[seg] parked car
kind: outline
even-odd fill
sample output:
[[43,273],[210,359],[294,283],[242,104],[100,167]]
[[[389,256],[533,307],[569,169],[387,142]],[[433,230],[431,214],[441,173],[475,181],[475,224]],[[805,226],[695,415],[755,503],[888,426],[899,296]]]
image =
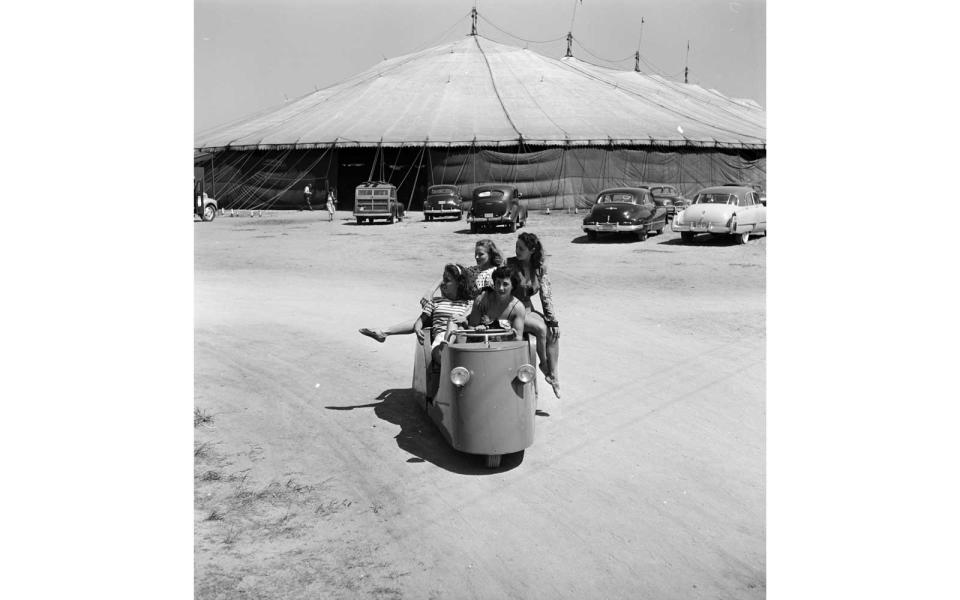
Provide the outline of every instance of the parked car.
[[676,215],[671,226],[672,230],[681,233],[681,238],[685,241],[691,241],[697,233],[707,233],[726,234],[734,236],[740,244],[747,243],[750,234],[766,233],[766,208],[760,201],[759,194],[750,186],[722,185],[706,188],[697,193],[691,205]]
[[656,203],[648,188],[642,187],[608,188],[600,192],[589,214],[583,219],[582,228],[590,240],[594,240],[602,233],[618,233],[627,232],[635,234],[640,241],[644,241],[652,230],[660,234],[667,225],[667,212],[664,206]]
[[519,201],[522,196],[518,189],[511,185],[502,184],[480,186],[474,189],[472,202],[467,214],[467,219],[472,233],[476,233],[486,228],[494,228],[500,226],[506,226],[510,232],[514,232],[525,225],[528,212],[526,205]]
[[666,184],[650,184],[643,186],[650,190],[655,202],[662,205],[666,208],[668,220],[672,220],[676,213],[689,205],[689,201],[679,192],[675,186]]
[[205,192],[201,195],[196,196],[194,210],[195,215],[199,216],[204,221],[213,221],[217,213],[218,207],[217,200],[209,197]]
[[430,221],[437,218],[446,217],[454,217],[456,221],[462,219],[462,198],[457,187],[452,185],[435,185],[429,187],[423,209],[425,220]]
[[722,184],[726,187],[749,187],[753,189],[758,195],[761,203],[766,207],[766,197],[765,190],[763,185],[759,183],[749,183],[744,182],[740,183],[730,183]]
[[392,224],[404,218],[404,206],[398,201],[396,186],[382,181],[360,183],[355,189],[354,215],[358,225],[366,221],[372,222],[376,219],[384,219]]
[[216,199],[210,198],[205,191],[204,182],[204,169],[201,167],[195,167],[194,188],[194,203],[193,208],[195,216],[199,217],[204,221],[212,221],[216,216],[218,209],[218,203]]

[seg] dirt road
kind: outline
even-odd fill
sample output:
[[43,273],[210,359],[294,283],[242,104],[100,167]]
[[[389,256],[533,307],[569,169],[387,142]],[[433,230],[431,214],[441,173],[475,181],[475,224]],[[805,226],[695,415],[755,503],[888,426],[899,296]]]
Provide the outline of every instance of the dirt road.
[[416,316],[419,296],[438,278],[444,262],[471,264],[474,240],[489,236],[511,257],[516,234],[471,235],[464,222],[423,222],[420,212],[395,225],[357,225],[342,211],[331,224],[324,213],[275,212],[195,223],[195,585],[197,598],[520,598],[765,598],[765,236],[743,245],[707,236],[686,246],[670,231],[642,242],[618,239],[588,243],[579,228],[581,216],[555,212],[531,214],[526,229],[540,236],[548,253],[561,329],[562,402],[542,393],[535,442],[522,456],[506,456],[500,469],[486,470],[481,458],[454,452],[411,398],[414,337],[394,337],[381,344],[357,334],[358,327],[381,327]]

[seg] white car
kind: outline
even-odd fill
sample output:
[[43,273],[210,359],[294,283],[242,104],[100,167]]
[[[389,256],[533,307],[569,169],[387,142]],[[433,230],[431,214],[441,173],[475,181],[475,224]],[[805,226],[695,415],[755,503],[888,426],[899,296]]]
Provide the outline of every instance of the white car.
[[697,233],[725,234],[734,236],[739,244],[747,243],[750,235],[766,233],[766,207],[762,204],[758,193],[752,187],[727,185],[705,188],[696,194],[690,206],[676,214],[671,225],[673,231],[680,232],[683,241],[691,241]]

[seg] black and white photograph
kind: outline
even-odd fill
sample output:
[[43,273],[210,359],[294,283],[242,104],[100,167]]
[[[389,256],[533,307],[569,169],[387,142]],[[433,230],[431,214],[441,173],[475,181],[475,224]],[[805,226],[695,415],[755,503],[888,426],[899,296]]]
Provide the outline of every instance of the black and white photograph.
[[765,9],[764,2],[471,1],[222,3],[198,0],[195,6],[195,469],[195,594],[197,598],[765,598],[765,330],[766,218]]
[[943,4],[759,0],[177,0],[163,3],[49,1],[16,5],[4,22],[5,160],[3,433],[5,598],[378,599],[675,599],[944,598],[952,595],[960,527],[953,344],[960,334],[949,213],[957,132],[950,65],[953,19]]

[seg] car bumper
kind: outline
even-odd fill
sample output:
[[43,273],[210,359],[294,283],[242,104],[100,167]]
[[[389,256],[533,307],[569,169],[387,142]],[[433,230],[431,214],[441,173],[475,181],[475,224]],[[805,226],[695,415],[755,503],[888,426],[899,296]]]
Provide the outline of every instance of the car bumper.
[[462,214],[460,209],[453,208],[451,209],[430,209],[424,210],[424,215],[431,216],[456,216]]
[[357,217],[382,218],[391,217],[392,213],[389,211],[356,211],[352,214]]
[[675,232],[713,233],[720,233],[725,234],[734,233],[730,226],[710,223],[692,223],[679,224],[675,221],[671,223],[671,230]]
[[582,225],[582,230],[586,232],[608,233],[627,232],[634,232],[646,230],[650,228],[650,223],[638,224],[602,223],[597,224],[588,224]]
[[493,217],[475,217],[469,214],[467,217],[468,222],[500,224],[498,223],[510,223],[513,219],[510,215],[506,215]]

